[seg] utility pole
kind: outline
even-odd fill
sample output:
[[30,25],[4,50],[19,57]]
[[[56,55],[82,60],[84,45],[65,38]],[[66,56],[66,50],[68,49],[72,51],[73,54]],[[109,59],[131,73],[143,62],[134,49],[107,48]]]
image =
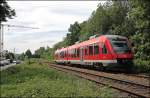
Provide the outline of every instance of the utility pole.
[[14,58],[16,61],[15,49],[15,47],[13,53],[14,51]]
[[4,42],[3,33],[3,26],[0,21],[0,60],[2,60],[3,56],[3,40]]
[[38,29],[40,28],[30,27],[25,26],[15,25],[3,24],[2,25],[0,21],[0,61],[3,57],[3,53],[4,49],[3,51],[4,47],[4,26],[9,27],[21,28],[32,29]]
[[2,38],[1,31],[1,20],[0,23],[0,61],[2,58],[1,59],[2,55],[1,52],[2,54],[1,43],[1,36]]
[[2,39],[1,28],[1,20],[0,22],[0,61],[2,58],[2,49],[1,42],[2,44],[1,37]]

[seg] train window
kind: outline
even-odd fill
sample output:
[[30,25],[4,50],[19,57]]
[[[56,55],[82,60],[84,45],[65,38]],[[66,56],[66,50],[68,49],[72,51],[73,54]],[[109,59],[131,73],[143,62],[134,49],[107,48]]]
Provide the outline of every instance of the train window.
[[88,55],[88,47],[85,47],[85,55]]
[[107,50],[105,44],[102,49],[102,53],[105,54],[107,54]]
[[70,57],[69,50],[68,51],[68,57]]
[[65,56],[65,52],[63,52],[63,59]]
[[63,59],[65,57],[65,53],[63,51]]
[[94,45],[94,54],[99,54],[99,46],[98,45]]
[[76,49],[74,49],[74,56],[76,59]]
[[76,58],[76,49],[74,49],[74,58]]
[[74,49],[73,56],[74,54],[74,58],[76,58],[76,49]]
[[61,59],[61,53],[60,51],[59,56]]
[[66,52],[64,50],[63,54],[64,53],[63,57],[65,58],[66,56]]
[[69,50],[69,57],[71,57],[71,50]]
[[63,56],[67,57],[67,52],[65,50],[65,55]]
[[74,50],[72,50],[72,56],[74,59]]
[[75,57],[77,57],[77,49],[75,49]]
[[80,52],[78,47],[77,52],[77,57],[79,57],[79,54]]
[[89,46],[89,55],[93,55],[93,46]]
[[68,57],[68,54],[66,50],[66,57]]
[[60,52],[60,58],[62,58],[62,52]]
[[64,52],[62,52],[62,58],[64,58]]
[[73,50],[71,50],[71,56],[73,59]]

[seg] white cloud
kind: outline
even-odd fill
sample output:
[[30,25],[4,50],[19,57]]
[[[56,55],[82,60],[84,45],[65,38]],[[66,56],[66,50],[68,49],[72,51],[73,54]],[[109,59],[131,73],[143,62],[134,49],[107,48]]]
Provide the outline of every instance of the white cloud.
[[10,27],[8,31],[6,27],[5,30],[5,49],[12,50],[10,49],[16,48],[18,53],[24,52],[26,50],[30,48],[33,51],[41,46],[47,46],[47,45],[51,47],[57,42],[62,40],[68,32],[68,27],[69,29],[70,24],[72,24],[76,21],[80,22],[87,20],[90,16],[93,10],[94,11],[97,7],[98,3],[102,2],[106,2],[104,1],[8,1],[9,5],[16,10],[17,17],[8,21],[6,24],[20,25],[24,26],[33,27],[37,27],[41,29],[32,29],[18,28],[14,28]]

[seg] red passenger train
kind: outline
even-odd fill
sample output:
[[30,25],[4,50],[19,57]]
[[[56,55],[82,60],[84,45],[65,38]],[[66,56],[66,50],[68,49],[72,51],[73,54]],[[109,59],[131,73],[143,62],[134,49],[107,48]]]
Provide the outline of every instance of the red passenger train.
[[55,62],[57,63],[72,64],[89,65],[97,66],[102,67],[112,65],[122,65],[126,66],[132,63],[133,57],[133,53],[131,50],[131,45],[128,39],[125,37],[117,35],[101,35],[101,36],[94,38],[92,38],[86,41],[79,43],[74,44],[74,45],[59,49],[55,51]]

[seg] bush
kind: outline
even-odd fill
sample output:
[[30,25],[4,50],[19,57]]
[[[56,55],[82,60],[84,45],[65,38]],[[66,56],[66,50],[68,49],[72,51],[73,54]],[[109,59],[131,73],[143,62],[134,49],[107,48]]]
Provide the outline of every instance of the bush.
[[[113,90],[108,87],[100,87],[98,86],[94,83],[84,79],[79,78],[73,75],[64,73],[50,68],[46,65],[45,65],[41,59],[31,59],[32,64],[29,65],[27,61],[19,65],[17,65],[11,68],[8,68],[8,70],[5,70],[1,71],[1,78],[0,82],[1,88],[1,97],[23,97],[28,98],[33,97],[37,98],[57,97],[78,97],[82,96],[87,97],[103,97],[101,98],[108,97],[112,97],[113,95]],[[42,63],[42,65],[37,63],[40,62]]]
[[137,72],[150,72],[150,61],[143,60],[139,59],[135,59],[134,62],[134,66],[137,70]]

